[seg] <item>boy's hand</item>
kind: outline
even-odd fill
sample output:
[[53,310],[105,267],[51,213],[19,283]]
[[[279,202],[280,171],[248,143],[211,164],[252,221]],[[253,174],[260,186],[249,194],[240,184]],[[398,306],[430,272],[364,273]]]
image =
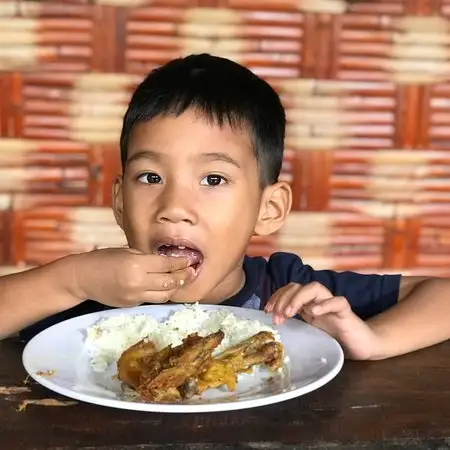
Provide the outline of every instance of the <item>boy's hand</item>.
[[285,320],[298,314],[307,322],[323,330],[336,339],[343,347],[346,357],[350,359],[363,360],[369,359],[376,351],[377,337],[367,324],[354,314],[347,300],[343,297],[334,297],[327,288],[316,282],[305,285],[291,283],[276,291],[266,305],[265,312],[273,312],[273,323],[277,325],[282,324]]
[[109,306],[120,307],[134,306],[143,303],[163,303],[169,300],[175,291],[195,278],[195,270],[189,266],[189,259],[141,253],[135,250],[123,248],[111,248],[107,249],[95,250],[78,256],[78,264],[74,271],[74,281],[76,296],[79,300],[92,299]]

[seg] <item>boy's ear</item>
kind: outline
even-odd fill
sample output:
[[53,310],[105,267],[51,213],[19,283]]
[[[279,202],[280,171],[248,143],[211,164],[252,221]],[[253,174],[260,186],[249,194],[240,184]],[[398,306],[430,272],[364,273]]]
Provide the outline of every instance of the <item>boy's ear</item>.
[[123,229],[123,187],[122,182],[123,184],[123,179],[121,176],[117,176],[114,181],[112,188],[112,207],[115,219],[119,227]]
[[269,235],[277,231],[282,227],[291,208],[292,204],[292,193],[290,185],[285,182],[281,181],[266,187],[263,192],[260,208],[258,220],[254,230],[256,235],[264,236]]

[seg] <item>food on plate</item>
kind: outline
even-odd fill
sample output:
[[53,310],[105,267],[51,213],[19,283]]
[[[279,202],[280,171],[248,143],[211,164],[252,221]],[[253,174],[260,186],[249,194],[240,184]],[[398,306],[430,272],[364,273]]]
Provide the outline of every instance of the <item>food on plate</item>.
[[288,361],[280,341],[280,337],[276,329],[257,320],[246,319],[235,315],[230,308],[218,307],[204,307],[197,304],[176,306],[161,322],[148,313],[130,315],[117,313],[101,320],[87,329],[85,345],[90,358],[91,368],[94,372],[100,373],[105,372],[108,379],[120,380],[126,398],[139,397],[145,401],[170,403],[179,402],[197,395],[203,394],[206,390],[222,386],[230,391],[234,391],[239,380],[252,372],[256,365],[272,371],[280,370],[284,362]]
[[226,385],[230,391],[236,390],[237,374],[244,373],[252,373],[254,365],[263,365],[272,371],[276,371],[282,367],[284,356],[284,352],[283,347],[280,343],[275,341],[274,335],[270,332],[262,331],[223,352],[216,357],[211,359],[205,370],[199,376],[197,393],[200,394],[209,388],[215,388]]
[[215,348],[220,344],[224,335],[221,330],[205,337],[201,337],[193,333],[183,340],[182,344],[176,347],[168,346],[158,352],[152,342],[142,341],[124,352],[118,362],[118,378],[130,387],[134,389],[144,401],[161,402],[175,402],[182,399],[183,388],[178,390],[188,380],[197,376],[199,372],[203,371],[208,363]]
[[44,371],[40,371],[36,372],[36,375],[46,377],[51,377],[55,374],[55,370],[48,370]]
[[221,344],[225,334],[220,330],[202,338],[196,333],[191,334],[184,339],[182,344],[175,347],[170,345],[157,352],[154,342],[143,340],[124,351],[118,361],[118,378],[126,385],[134,389],[142,400],[150,402],[171,403],[182,401],[203,393],[207,388],[216,388],[225,384],[230,391],[236,390],[237,375],[241,373],[251,373],[254,365],[264,365],[273,371],[281,368],[283,361],[283,348],[281,344],[275,341],[274,335],[270,332],[262,331],[221,353],[213,358],[213,352]]
[[196,333],[203,337],[221,330],[224,332],[224,339],[214,352],[220,353],[252,336],[262,331],[272,332],[278,342],[280,338],[276,329],[257,320],[245,319],[236,315],[227,308],[206,308],[196,303],[185,306],[181,305],[164,320],[158,322],[150,313],[143,313],[131,315],[119,314],[104,318],[88,328],[85,344],[90,357],[91,368],[95,372],[103,372],[116,365],[117,361],[125,350],[142,340],[152,341],[158,351],[169,345],[176,346],[182,344],[183,339],[191,334]]

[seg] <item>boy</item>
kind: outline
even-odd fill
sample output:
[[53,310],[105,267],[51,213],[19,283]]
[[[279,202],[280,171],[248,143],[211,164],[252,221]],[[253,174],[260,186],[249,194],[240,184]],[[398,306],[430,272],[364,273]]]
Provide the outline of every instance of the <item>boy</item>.
[[120,143],[123,173],[113,187],[113,209],[118,224],[125,232],[130,249],[110,249],[69,256],[37,269],[0,279],[0,335],[4,336],[35,322],[21,334],[26,339],[47,326],[69,317],[106,308],[165,302],[201,302],[263,309],[272,314],[276,326],[296,314],[339,340],[349,359],[382,359],[408,352],[446,340],[450,335],[450,280],[413,277],[364,275],[349,272],[315,271],[294,254],[276,253],[267,262],[262,258],[247,258],[245,252],[252,235],[270,235],[281,228],[291,207],[291,191],[289,185],[278,180],[282,162],[285,127],[285,114],[278,95],[267,83],[242,66],[228,60],[203,54],[177,59],[152,72],[135,91],[124,118]]

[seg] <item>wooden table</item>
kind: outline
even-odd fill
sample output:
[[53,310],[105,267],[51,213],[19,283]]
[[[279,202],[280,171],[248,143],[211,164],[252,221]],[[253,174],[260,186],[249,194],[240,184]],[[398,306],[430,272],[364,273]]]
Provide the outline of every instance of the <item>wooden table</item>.
[[[0,450],[38,449],[153,449],[172,442],[168,448],[181,449],[271,449],[275,448],[296,449],[302,448],[335,450],[348,449],[362,450],[375,449],[450,449],[450,342],[417,353],[386,361],[369,363],[347,362],[338,377],[321,389],[300,398],[272,406],[234,412],[178,415],[131,412],[75,402],[57,395],[33,383],[24,384],[26,375],[21,363],[22,344],[14,340],[0,341]],[[24,400],[50,399],[50,405],[30,404],[22,411],[17,411]],[[59,407],[51,405],[56,400],[63,403]]]

